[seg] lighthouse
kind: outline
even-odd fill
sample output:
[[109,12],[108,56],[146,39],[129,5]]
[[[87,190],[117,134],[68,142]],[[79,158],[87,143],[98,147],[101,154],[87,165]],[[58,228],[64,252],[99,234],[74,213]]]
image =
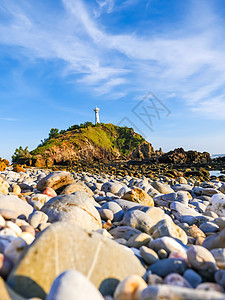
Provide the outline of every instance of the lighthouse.
[[99,111],[100,109],[96,107],[94,110],[95,112],[95,125],[99,123],[100,123],[99,118]]

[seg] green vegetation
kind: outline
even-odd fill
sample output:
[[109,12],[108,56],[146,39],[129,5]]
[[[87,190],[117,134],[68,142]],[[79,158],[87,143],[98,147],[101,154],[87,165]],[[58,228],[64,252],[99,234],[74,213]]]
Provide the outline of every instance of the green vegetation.
[[13,156],[12,155],[12,160],[13,164],[19,164],[17,163],[28,164],[29,166],[30,162],[30,161],[32,157],[32,156],[28,150],[28,146],[23,149],[21,145],[20,147],[15,150]]
[[117,156],[120,153],[121,157],[128,158],[134,149],[145,141],[143,137],[135,132],[132,128],[116,126],[112,124],[105,124],[103,123],[95,125],[90,122],[86,122],[83,124],[70,126],[67,130],[60,130],[54,127],[50,130],[48,138],[45,138],[37,148],[30,152],[28,151],[27,147],[24,149],[20,147],[16,149],[13,157],[13,163],[21,163],[21,160],[34,158],[35,160],[37,155],[42,155],[43,158],[47,158],[50,154],[56,153],[58,148],[65,146],[78,151],[83,149],[91,143],[95,147],[100,148],[107,152]]

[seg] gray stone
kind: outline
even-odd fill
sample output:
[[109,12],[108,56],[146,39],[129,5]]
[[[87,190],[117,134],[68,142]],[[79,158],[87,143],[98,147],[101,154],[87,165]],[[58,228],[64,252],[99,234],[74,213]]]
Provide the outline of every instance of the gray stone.
[[223,287],[225,288],[225,270],[218,270],[217,272],[216,270],[214,277],[215,281]]
[[178,226],[171,220],[169,220],[165,219],[160,221],[150,229],[150,236],[151,234],[154,239],[161,237],[166,236],[172,237],[178,239],[182,241],[182,243],[187,244],[187,236],[184,230],[182,229]]
[[199,227],[202,223],[206,222],[210,222],[214,220],[211,218],[211,217],[203,215],[198,215],[200,216],[195,216],[192,220],[190,225],[195,225]]
[[168,257],[168,254],[166,250],[165,249],[161,249],[158,251],[158,255],[160,259],[164,259]]
[[183,246],[174,239],[170,237],[163,237],[150,241],[148,247],[156,251],[157,252],[161,249],[165,249],[169,255],[170,252],[181,252],[186,253],[186,249],[185,248],[183,244]]
[[88,230],[94,230],[98,229],[102,227],[100,215],[94,206],[92,201],[87,193],[83,192],[76,192],[72,195],[62,195],[55,197],[50,200],[42,207],[41,211],[47,214],[50,222],[63,221],[69,222],[73,224],[78,225]]
[[190,202],[191,205],[195,207],[196,210],[200,213],[201,213],[205,212],[206,208],[206,204],[205,206],[202,202],[198,201],[195,199],[197,201],[194,201]]
[[151,184],[153,188],[157,190],[159,192],[163,194],[167,194],[172,193],[174,192],[172,188],[169,185],[165,184],[162,183],[157,181],[153,181]]
[[219,217],[214,219],[215,225],[216,223],[219,227],[219,229],[221,232],[224,228],[225,230],[225,217]]
[[184,204],[174,201],[176,202],[171,203],[170,208],[173,212],[173,213],[180,222],[182,217],[186,215],[194,217],[195,216],[201,216],[200,213],[199,213],[194,209],[184,205]]
[[114,216],[112,211],[108,209],[99,209],[98,211],[102,220],[106,221],[108,220],[112,221]]
[[217,266],[221,269],[225,269],[225,248],[215,248],[217,249],[213,249],[210,251],[216,261]]
[[32,227],[36,228],[42,223],[47,223],[48,219],[48,216],[43,212],[39,211],[35,211],[29,216],[28,221]]
[[184,273],[183,275],[186,280],[190,283],[193,288],[197,288],[195,287],[200,284],[202,282],[202,278],[201,277],[198,273],[191,269],[187,269]]
[[187,184],[176,184],[173,186],[173,190],[176,192],[180,191],[184,191],[191,192],[193,187],[191,185]]
[[127,201],[129,200],[119,199],[114,199],[114,201],[124,210],[122,211],[126,211],[132,208],[139,206],[139,204],[135,202]]
[[151,217],[152,221],[153,221],[154,225],[158,223],[160,221],[164,219],[165,219],[165,214],[163,210],[161,208],[157,207],[150,207],[140,206],[140,208],[139,209],[144,212]]
[[118,222],[119,222],[123,219],[124,213],[120,205],[113,201],[109,201],[109,202],[104,203],[101,208],[104,209],[110,209],[113,213],[113,221]]
[[149,265],[153,264],[154,263],[159,260],[158,254],[153,250],[145,246],[142,246],[140,249],[140,253],[145,262]]
[[129,240],[131,237],[141,233],[141,231],[131,227],[127,226],[119,226],[110,230],[109,233],[116,239],[121,239]]
[[196,270],[202,276],[207,280],[209,280],[212,278],[214,273],[217,269],[216,262],[212,254],[205,248],[201,246],[196,245],[191,247],[190,247],[187,252],[188,263],[190,264],[192,268]]
[[202,245],[204,247],[208,249],[209,250],[217,248],[225,248],[225,229],[222,230],[222,231],[218,233],[207,237],[204,241]]
[[127,242],[127,246],[137,248],[139,249],[141,246],[146,245],[149,243],[152,238],[151,237],[151,236],[145,233],[140,233],[136,235],[131,237]]
[[50,200],[51,198],[50,196],[43,194],[34,194],[29,198],[28,202],[37,210],[40,210],[46,202]]
[[195,193],[195,194],[200,196],[201,195],[210,196],[210,197],[214,195],[214,194],[218,194],[220,192],[216,189],[212,188],[210,188],[194,187],[193,189],[193,193]]
[[154,224],[150,216],[145,213],[141,211],[137,210],[132,210],[126,212],[122,221],[122,224],[126,226],[131,226],[129,227],[135,228],[144,232],[149,233],[151,228]]
[[189,288],[193,288],[192,287],[188,281],[182,276],[180,274],[174,273],[170,273],[172,274],[167,275],[164,280],[164,284],[166,284],[176,286]]
[[211,291],[199,290],[182,287],[175,286],[171,285],[165,285],[167,284],[162,285],[158,284],[160,285],[150,285],[145,289],[142,292],[139,298],[139,300],[158,300],[162,299],[171,300],[203,300],[224,300],[225,298],[224,294],[219,292]]
[[118,194],[120,195],[121,188],[122,190],[124,187],[125,186],[117,182],[107,182],[103,184],[101,188],[102,191],[106,192],[110,192],[117,195]]
[[10,287],[26,298],[35,297],[45,298],[48,293],[55,278],[64,271],[70,269],[76,270],[84,274],[100,291],[104,295],[112,295],[116,286],[119,281],[132,274],[144,276],[145,270],[133,253],[131,253],[129,248],[122,246],[110,239],[95,232],[88,232],[80,227],[66,222],[56,222],[41,233],[38,238],[34,241],[24,253],[19,262],[10,274],[7,280]]
[[92,283],[81,273],[77,271],[73,270],[67,270],[59,275],[54,281],[52,285],[49,293],[46,299],[47,300],[75,300],[73,299],[80,300],[88,299],[97,300],[104,300],[104,299],[100,293]]
[[77,183],[72,183],[66,186],[61,193],[62,195],[65,194],[70,194],[74,193],[78,191],[82,191],[87,193],[92,197],[94,193],[92,191],[87,185],[82,182],[75,182]]
[[219,226],[212,222],[206,222],[202,223],[199,227],[199,229],[201,229],[205,234],[209,233],[213,233],[218,231],[219,230]]
[[171,273],[175,273],[182,274],[184,273],[187,267],[186,262],[185,264],[184,260],[171,258],[165,258],[167,259],[162,259],[152,264],[148,269],[148,271],[150,271],[154,274],[156,274],[161,277],[164,277]]
[[175,201],[180,202],[187,206],[190,198],[190,194],[188,192],[184,191],[178,191],[177,193],[175,192],[167,194],[165,194],[158,196],[154,198],[154,202],[158,205],[162,206],[169,207],[171,203]]

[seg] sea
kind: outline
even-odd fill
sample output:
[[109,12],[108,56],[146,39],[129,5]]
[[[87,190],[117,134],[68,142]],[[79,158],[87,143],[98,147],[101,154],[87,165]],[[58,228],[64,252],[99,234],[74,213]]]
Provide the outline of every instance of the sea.
[[[222,174],[220,170],[212,170],[214,171],[209,171],[211,177],[212,176],[216,176],[217,177],[221,175],[225,175],[223,172]],[[220,157],[224,157],[225,155],[225,154],[212,154],[211,157],[212,159]]]

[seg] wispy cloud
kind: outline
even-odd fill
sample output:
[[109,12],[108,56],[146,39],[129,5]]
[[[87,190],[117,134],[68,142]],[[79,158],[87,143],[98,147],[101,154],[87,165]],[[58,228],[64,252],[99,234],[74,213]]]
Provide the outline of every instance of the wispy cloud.
[[20,120],[16,118],[4,117],[0,117],[0,120],[5,121],[11,121],[9,122],[13,121],[12,122],[18,121]]
[[[116,7],[116,1],[110,0],[98,0],[98,9],[91,12],[82,0],[62,0],[65,11],[55,21],[53,27],[48,18],[35,16],[35,9],[29,6],[28,2],[24,1],[19,2],[2,0],[0,7],[0,11],[4,14],[7,21],[0,23],[0,31],[1,39],[0,43],[18,47],[20,53],[32,60],[36,58],[48,59],[52,60],[57,59],[62,60],[67,65],[62,70],[63,76],[76,75],[76,79],[79,84],[92,89],[98,95],[110,95],[110,97],[124,97],[129,93],[152,90],[157,93],[161,93],[166,98],[173,94],[188,105],[190,110],[208,117],[225,119],[224,109],[225,103],[224,91],[225,73],[225,43],[221,39],[221,35],[224,31],[223,23],[210,7],[202,1],[190,1],[191,8],[186,18],[177,30],[169,30],[153,36],[142,35],[137,36],[133,31],[128,34],[115,34],[105,30],[100,18],[103,12],[112,13]],[[133,1],[126,1],[127,5]],[[201,18],[197,15],[201,12]]]
[[96,0],[97,5],[98,3],[98,8],[96,9],[94,9],[94,13],[95,17],[99,17],[103,12],[109,13],[108,14],[112,12],[114,7],[114,0]]

